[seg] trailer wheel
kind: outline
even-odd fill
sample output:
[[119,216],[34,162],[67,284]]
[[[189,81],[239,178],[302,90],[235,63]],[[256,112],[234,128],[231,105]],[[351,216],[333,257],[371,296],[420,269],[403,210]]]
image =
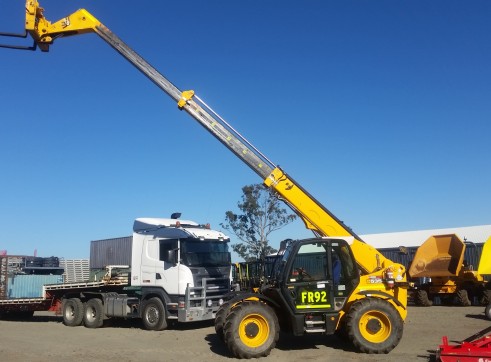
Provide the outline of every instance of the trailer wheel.
[[234,307],[228,314],[223,328],[224,336],[228,348],[233,355],[238,358],[256,358],[269,355],[272,349],[274,348],[279,337],[279,325],[277,317],[275,313],[271,307],[261,302],[242,302]]
[[491,303],[487,305],[485,309],[485,315],[487,319],[491,320]]
[[225,302],[222,306],[221,305],[216,315],[214,324],[216,333],[220,339],[220,340],[224,341],[224,334],[223,330],[226,318],[232,306],[233,305],[229,302]]
[[459,290],[456,293],[457,304],[460,306],[471,306],[471,302],[468,296],[468,294],[467,290],[463,289]]
[[416,292],[415,299],[415,303],[420,306],[426,306],[424,307],[431,306],[432,306],[433,302],[429,299],[427,291],[420,289],[419,288]]
[[62,303],[63,317],[63,323],[67,326],[73,327],[74,326],[80,326],[82,323],[84,315],[84,308],[83,304],[79,298],[72,298],[68,299],[64,299]]
[[104,318],[104,311],[103,304],[101,300],[97,298],[92,298],[85,303],[84,314],[83,319],[84,323],[87,328],[97,328],[102,327]]
[[403,331],[403,322],[399,314],[391,304],[381,299],[375,298],[365,298],[353,304],[350,309],[347,316],[346,325],[349,339],[358,350],[365,353],[387,353],[397,346],[402,337]]
[[154,297],[145,302],[143,309],[143,313],[142,317],[144,328],[148,330],[155,330],[159,331],[167,328],[167,323],[165,309],[163,303],[158,297]]

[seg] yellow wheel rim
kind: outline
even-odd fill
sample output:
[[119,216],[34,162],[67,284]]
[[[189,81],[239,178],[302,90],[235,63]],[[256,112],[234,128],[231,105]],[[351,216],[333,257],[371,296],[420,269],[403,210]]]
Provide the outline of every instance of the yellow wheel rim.
[[262,315],[256,314],[249,314],[243,318],[240,324],[239,329],[239,336],[242,343],[247,346],[253,348],[258,347],[265,343],[268,338],[270,330],[269,325],[267,321]]
[[359,322],[359,329],[362,336],[368,341],[372,343],[380,343],[386,340],[390,336],[392,327],[390,320],[387,315],[379,311],[367,311],[361,318]]

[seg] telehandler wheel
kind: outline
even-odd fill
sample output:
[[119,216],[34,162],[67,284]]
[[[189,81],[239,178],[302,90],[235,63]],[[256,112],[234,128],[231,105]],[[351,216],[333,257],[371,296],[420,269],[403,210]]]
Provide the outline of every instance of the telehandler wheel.
[[101,300],[97,298],[92,298],[85,303],[84,313],[83,317],[84,325],[88,328],[98,328],[102,327],[104,319],[104,309],[103,304]]
[[74,326],[79,326],[82,324],[84,313],[84,308],[83,304],[79,298],[71,298],[69,299],[63,299],[62,305],[63,321],[64,325],[73,327]]
[[388,302],[384,300],[376,298],[365,298],[354,303],[351,307],[346,318],[346,323],[349,339],[358,350],[365,353],[387,353],[397,346],[402,337],[403,331],[403,321],[394,307]]
[[468,296],[468,294],[467,290],[463,289],[459,290],[456,293],[457,304],[460,306],[471,306],[471,302]]
[[226,318],[233,304],[229,302],[225,302],[222,306],[221,305],[216,315],[214,324],[216,333],[220,339],[220,340],[224,341],[224,334],[223,330]]
[[427,291],[420,289],[419,289],[416,291],[415,300],[416,305],[423,306],[432,306],[433,302],[428,298],[428,294]]
[[487,319],[491,320],[491,303],[490,303],[486,306],[485,311],[485,315]]
[[148,330],[153,330],[160,331],[166,329],[168,324],[167,323],[165,309],[163,304],[161,300],[157,297],[153,297],[144,304],[142,317],[144,328]]
[[255,358],[267,356],[275,346],[279,336],[279,325],[277,317],[273,309],[265,303],[256,301],[247,301],[236,305],[227,315],[223,330],[224,334],[224,338],[229,349],[236,358]]

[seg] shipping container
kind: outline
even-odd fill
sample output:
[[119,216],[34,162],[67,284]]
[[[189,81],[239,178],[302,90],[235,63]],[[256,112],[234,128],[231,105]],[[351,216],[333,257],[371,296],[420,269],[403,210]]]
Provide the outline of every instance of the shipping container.
[[14,275],[8,278],[8,299],[16,299],[39,298],[43,297],[43,285],[48,284],[59,284],[63,283],[63,275]]

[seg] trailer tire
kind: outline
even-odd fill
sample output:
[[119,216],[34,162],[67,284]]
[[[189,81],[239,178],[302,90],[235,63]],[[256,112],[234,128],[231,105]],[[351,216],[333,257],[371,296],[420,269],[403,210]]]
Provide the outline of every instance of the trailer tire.
[[416,291],[415,300],[416,305],[428,307],[428,306],[432,306],[433,302],[429,299],[427,291],[422,289],[419,289]]
[[64,325],[72,327],[81,325],[83,320],[84,314],[84,308],[83,304],[79,298],[72,298],[68,299],[64,299],[62,303],[63,321]]
[[101,300],[97,298],[92,298],[85,303],[84,313],[83,317],[84,325],[88,328],[99,328],[103,326],[104,316],[104,309],[103,304]]
[[157,297],[153,297],[144,303],[142,318],[143,323],[145,330],[154,330],[159,331],[167,329],[167,322],[165,310],[164,305],[161,300]]
[[216,333],[222,342],[223,340],[224,342],[224,334],[223,330],[226,319],[227,316],[230,311],[232,304],[229,302],[225,302],[219,309],[216,315],[214,324]]
[[485,315],[487,319],[491,320],[491,303],[489,303],[485,308]]
[[396,309],[388,302],[384,300],[376,298],[364,298],[354,303],[351,307],[347,315],[346,324],[349,339],[358,350],[365,353],[375,353],[377,354],[388,353],[397,346],[401,339],[403,334],[403,321]]
[[278,340],[279,336],[279,325],[277,317],[273,309],[265,303],[256,301],[254,302],[243,302],[236,305],[228,314],[223,328],[225,341],[229,350],[235,357],[248,359],[268,356]]
[[467,290],[463,289],[459,290],[456,293],[457,304],[460,306],[471,306],[471,302],[468,296],[468,294]]

